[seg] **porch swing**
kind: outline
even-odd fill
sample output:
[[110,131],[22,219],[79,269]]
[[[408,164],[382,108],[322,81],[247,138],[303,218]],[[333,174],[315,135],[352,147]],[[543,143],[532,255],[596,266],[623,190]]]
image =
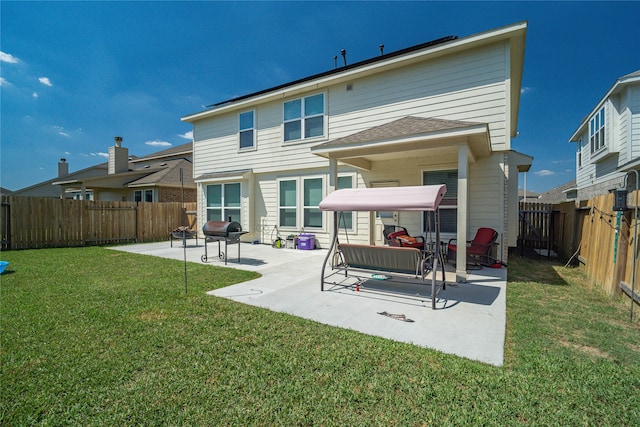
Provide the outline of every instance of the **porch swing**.
[[[435,243],[440,241],[439,205],[446,191],[446,185],[439,185],[381,188],[349,189],[338,190],[328,195],[320,204],[321,211],[334,211],[333,234],[329,249],[322,266],[321,279],[321,292],[327,284],[345,286],[343,280],[339,281],[336,275],[343,273],[345,278],[351,277],[357,281],[353,284],[360,291],[360,284],[367,279],[382,279],[390,283],[426,284],[426,276],[432,271],[431,286],[431,306],[435,309],[437,291],[446,287],[444,266],[442,265],[442,284],[437,283],[436,274],[442,259],[440,244],[433,244],[429,250],[403,246],[383,246],[352,244],[348,243],[348,235],[345,228],[346,243],[340,243],[338,238],[339,224],[338,212],[361,211],[426,211],[434,215]],[[327,274],[327,267],[330,263],[330,270]]]

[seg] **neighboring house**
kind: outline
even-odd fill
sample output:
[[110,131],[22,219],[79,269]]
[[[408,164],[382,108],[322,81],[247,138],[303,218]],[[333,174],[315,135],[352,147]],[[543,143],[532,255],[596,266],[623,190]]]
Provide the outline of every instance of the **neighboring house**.
[[[192,142],[141,157],[129,156],[127,148],[122,147],[122,138],[116,137],[116,144],[109,148],[109,157],[108,162],[70,173],[65,159],[61,159],[58,165],[58,177],[14,192],[12,196],[52,197],[107,201],[129,201],[158,202],[181,201],[183,192],[185,201],[195,202],[195,186],[192,173]],[[182,182],[180,177],[182,169]]]
[[537,202],[545,204],[558,204],[566,202],[575,201],[576,199],[576,180],[571,180],[571,181],[549,190],[542,193],[538,196]]
[[537,201],[538,197],[539,197],[538,193],[520,188],[518,191],[518,197],[519,201],[532,202]]
[[[640,70],[619,78],[605,95],[582,121],[569,141],[577,143],[576,167],[577,200],[585,200],[614,190],[620,187],[626,174],[633,170],[640,170]],[[635,179],[634,174],[630,174],[629,182],[633,183]]]
[[[479,227],[492,227],[500,232],[498,258],[507,259],[507,248],[517,244],[518,198],[518,172],[528,170],[533,158],[511,150],[511,139],[516,136],[527,24],[523,22],[463,38],[449,37],[411,47],[216,104],[212,108],[186,116],[181,120],[194,124],[194,174],[198,190],[198,221],[229,219],[240,222],[247,232],[244,240],[270,243],[275,227],[282,237],[302,232],[315,234],[319,246],[327,247],[330,239],[332,216],[319,210],[318,204],[328,193],[340,188],[425,185],[446,183],[448,190],[441,211],[442,240],[469,241]],[[383,226],[398,223],[413,233],[429,232],[430,222],[426,214],[417,212],[345,213],[340,222],[342,240],[346,223],[349,242],[383,245]],[[459,250],[457,280],[464,280],[466,272],[465,251]]]

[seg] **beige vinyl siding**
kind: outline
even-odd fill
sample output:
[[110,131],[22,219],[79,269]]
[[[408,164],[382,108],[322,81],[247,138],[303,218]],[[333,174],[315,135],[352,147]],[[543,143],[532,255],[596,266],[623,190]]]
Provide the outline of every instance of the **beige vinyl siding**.
[[627,132],[630,149],[627,150],[629,157],[627,161],[640,158],[640,85],[636,85],[636,86],[629,88],[629,107],[627,111],[630,129]]
[[338,138],[409,115],[476,122],[489,124],[494,149],[504,149],[507,145],[504,125],[506,104],[505,93],[505,65],[504,50],[501,45],[492,47],[452,58],[443,58],[434,62],[413,65],[404,69],[380,74],[351,82],[351,90],[347,90],[347,83],[333,87],[329,90],[330,138]]
[[502,154],[495,154],[490,157],[479,161],[470,165],[469,172],[468,186],[469,196],[469,212],[474,213],[470,216],[468,225],[469,229],[469,240],[473,237],[474,231],[481,227],[488,227],[493,228],[501,234],[503,233],[504,209],[501,202],[503,190],[504,176],[502,161],[503,157]]

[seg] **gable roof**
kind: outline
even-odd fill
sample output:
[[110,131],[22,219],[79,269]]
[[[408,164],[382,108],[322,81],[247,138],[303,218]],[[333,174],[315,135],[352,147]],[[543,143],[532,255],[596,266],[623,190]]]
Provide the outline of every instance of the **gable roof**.
[[527,25],[526,20],[514,24],[461,38],[451,36],[414,46],[364,61],[314,75],[288,83],[213,104],[210,108],[182,117],[182,121],[193,123],[199,120],[215,116],[222,113],[255,105],[289,96],[295,92],[313,89],[317,90],[331,85],[406,66],[416,63],[504,41],[509,42],[509,64],[510,100],[511,136],[516,136],[524,58],[524,49]]

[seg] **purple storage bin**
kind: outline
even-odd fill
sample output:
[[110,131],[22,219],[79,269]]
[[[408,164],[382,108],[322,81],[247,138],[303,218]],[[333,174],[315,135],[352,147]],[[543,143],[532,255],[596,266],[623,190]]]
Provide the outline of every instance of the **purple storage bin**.
[[300,234],[298,237],[298,249],[303,250],[313,250],[315,247],[315,235],[313,234]]

